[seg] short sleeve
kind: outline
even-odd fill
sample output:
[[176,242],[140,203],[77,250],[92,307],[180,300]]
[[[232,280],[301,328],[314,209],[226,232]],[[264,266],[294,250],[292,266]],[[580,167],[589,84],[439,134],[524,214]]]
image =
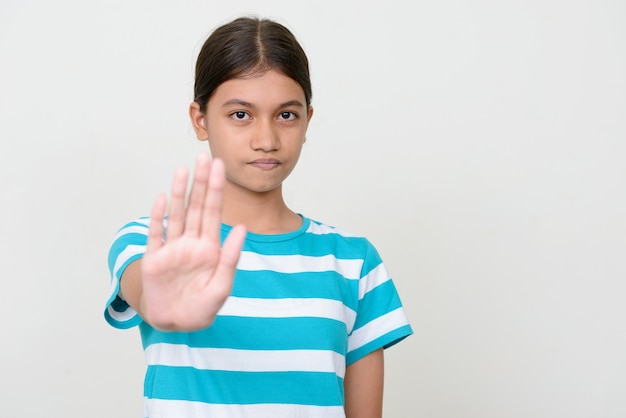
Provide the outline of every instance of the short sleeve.
[[366,241],[366,247],[361,274],[359,281],[359,299],[356,319],[353,329],[348,338],[348,349],[346,360],[348,366],[378,349],[391,347],[413,333],[405,313],[397,290],[378,253],[372,244]]
[[116,328],[125,329],[138,325],[142,320],[135,310],[128,305],[119,295],[120,287],[120,280],[124,271],[129,264],[143,256],[146,250],[147,240],[148,234],[149,218],[140,218],[127,224],[120,229],[115,236],[108,255],[108,265],[111,279],[109,295],[106,305],[104,315],[107,322]]

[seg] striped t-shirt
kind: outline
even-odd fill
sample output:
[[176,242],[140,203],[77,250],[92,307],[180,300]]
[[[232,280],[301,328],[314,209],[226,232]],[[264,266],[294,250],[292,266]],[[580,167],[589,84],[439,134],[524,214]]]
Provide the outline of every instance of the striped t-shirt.
[[[193,332],[161,332],[148,325],[118,296],[120,278],[126,266],[143,255],[146,247],[149,218],[141,218],[124,226],[115,237],[108,259],[112,282],[104,318],[113,326],[119,328],[139,327],[147,361],[147,369],[144,385],[144,417],[345,417],[343,383],[346,367],[377,349],[390,347],[412,333],[397,292],[375,248],[367,240],[306,218],[298,230],[286,234],[268,235],[248,233],[239,259],[232,292],[209,328]],[[222,241],[231,228],[223,225]]]

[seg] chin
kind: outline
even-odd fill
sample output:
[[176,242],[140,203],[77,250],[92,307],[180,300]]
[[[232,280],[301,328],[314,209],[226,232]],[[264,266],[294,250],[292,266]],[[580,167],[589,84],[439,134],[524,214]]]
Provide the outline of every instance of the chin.
[[280,189],[280,185],[278,186],[261,187],[249,189],[252,192],[261,194],[275,192]]
[[281,184],[278,185],[274,184],[264,184],[248,185],[244,185],[238,184],[240,185],[235,185],[238,189],[252,193],[258,194],[262,194],[280,191],[281,187]]

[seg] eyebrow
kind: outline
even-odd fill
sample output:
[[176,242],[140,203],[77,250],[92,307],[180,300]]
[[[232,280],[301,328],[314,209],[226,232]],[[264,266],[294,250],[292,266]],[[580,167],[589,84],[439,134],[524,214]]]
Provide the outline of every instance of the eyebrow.
[[[234,98],[227,101],[223,103],[224,107],[236,105],[253,108],[256,107],[251,103],[241,99]],[[278,108],[288,107],[290,106],[305,107],[300,101],[296,100],[290,100],[280,104]]]

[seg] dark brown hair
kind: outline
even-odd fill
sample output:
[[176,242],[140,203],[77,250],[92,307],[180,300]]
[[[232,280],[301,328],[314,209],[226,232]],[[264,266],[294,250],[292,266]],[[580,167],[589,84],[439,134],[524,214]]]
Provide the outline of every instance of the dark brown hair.
[[311,104],[312,92],[307,56],[291,31],[284,26],[271,20],[248,17],[241,17],[215,29],[205,42],[199,54],[196,64],[196,74],[194,88],[194,100],[200,107],[201,112],[205,112],[208,101],[220,84],[231,79],[256,74],[261,74],[272,69],[276,70],[291,78],[299,84],[304,91],[307,107]]

